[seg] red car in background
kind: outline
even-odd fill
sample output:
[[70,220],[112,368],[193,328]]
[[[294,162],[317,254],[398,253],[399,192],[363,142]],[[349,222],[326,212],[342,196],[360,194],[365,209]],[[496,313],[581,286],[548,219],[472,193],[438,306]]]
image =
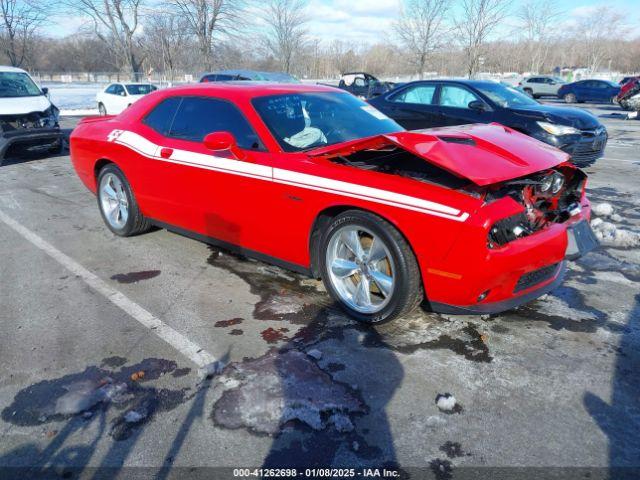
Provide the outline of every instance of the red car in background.
[[425,298],[433,311],[482,314],[502,311],[531,300],[554,288],[562,280],[566,260],[590,250],[596,243],[589,226],[590,207],[585,195],[586,174],[569,163],[567,154],[504,126],[489,124],[409,132],[366,103],[349,94],[330,87],[305,85],[239,83],[188,85],[149,94],[116,117],[87,118],[70,135],[71,160],[80,178],[97,197],[99,209],[109,230],[120,236],[138,235],[155,225],[323,279],[329,294],[352,315],[361,321],[380,322],[408,313]]
[[632,102],[629,102],[631,98],[640,93],[640,77],[631,77],[621,84],[620,90],[617,96],[616,95],[616,100],[623,109],[628,110],[632,110]]

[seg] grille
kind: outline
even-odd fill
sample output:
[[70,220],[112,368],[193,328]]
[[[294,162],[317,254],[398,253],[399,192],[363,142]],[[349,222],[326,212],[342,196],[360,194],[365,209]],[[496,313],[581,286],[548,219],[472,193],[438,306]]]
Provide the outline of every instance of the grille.
[[515,286],[514,293],[524,290],[542,282],[551,278],[552,278],[557,270],[558,264],[549,265],[522,275]]
[[574,150],[571,154],[573,161],[582,162],[589,162],[594,161],[603,155],[604,148],[607,142],[603,142],[594,148],[593,143],[591,142],[582,142],[577,144]]

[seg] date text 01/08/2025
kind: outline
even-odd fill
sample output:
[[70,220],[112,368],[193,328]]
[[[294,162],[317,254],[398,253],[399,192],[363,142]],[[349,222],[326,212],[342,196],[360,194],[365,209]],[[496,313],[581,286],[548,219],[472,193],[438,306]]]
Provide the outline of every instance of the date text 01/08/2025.
[[233,476],[237,478],[288,478],[302,477],[307,478],[346,478],[351,477],[380,478],[396,478],[400,476],[400,472],[398,470],[383,468],[364,468],[360,469],[348,468],[308,468],[303,470],[299,470],[294,468],[284,468],[280,469],[274,468],[256,468],[254,469],[233,469]]

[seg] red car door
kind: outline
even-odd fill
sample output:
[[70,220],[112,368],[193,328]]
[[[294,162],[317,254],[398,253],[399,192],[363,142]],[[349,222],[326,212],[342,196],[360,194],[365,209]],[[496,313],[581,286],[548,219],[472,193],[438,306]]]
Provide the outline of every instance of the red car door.
[[[299,258],[283,245],[274,246],[281,237],[274,227],[274,216],[282,215],[283,200],[281,189],[277,195],[272,180],[272,154],[266,151],[263,143],[242,113],[233,103],[219,98],[190,96],[179,99],[174,108],[170,127],[165,124],[166,112],[173,110],[162,104],[170,100],[175,101],[173,97],[162,102],[143,120],[139,133],[155,146],[154,160],[141,163],[137,169],[135,190],[139,196],[146,215],[159,222],[267,255],[288,259]],[[217,131],[227,131],[233,134],[245,158],[237,159],[228,151],[211,151],[204,146],[203,140],[206,135]],[[159,119],[153,118],[157,109]]]

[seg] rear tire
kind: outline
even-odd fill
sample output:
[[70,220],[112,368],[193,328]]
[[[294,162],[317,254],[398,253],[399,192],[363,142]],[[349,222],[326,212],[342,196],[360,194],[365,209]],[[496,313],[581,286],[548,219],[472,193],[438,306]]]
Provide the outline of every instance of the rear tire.
[[102,218],[106,225],[114,234],[124,237],[132,236],[147,232],[151,229],[151,224],[141,213],[132,190],[123,172],[114,164],[108,164],[101,169],[98,175],[98,182],[97,199]]
[[576,103],[576,99],[577,101],[575,94],[571,93],[567,93],[569,94],[565,94],[563,98],[566,104],[567,103]]
[[[351,316],[364,323],[379,324],[410,313],[421,303],[424,296],[419,268],[414,254],[404,237],[389,222],[374,214],[358,210],[349,210],[335,217],[321,234],[320,249],[318,256],[321,276],[327,290],[333,299]],[[360,251],[358,256],[354,250]]]

